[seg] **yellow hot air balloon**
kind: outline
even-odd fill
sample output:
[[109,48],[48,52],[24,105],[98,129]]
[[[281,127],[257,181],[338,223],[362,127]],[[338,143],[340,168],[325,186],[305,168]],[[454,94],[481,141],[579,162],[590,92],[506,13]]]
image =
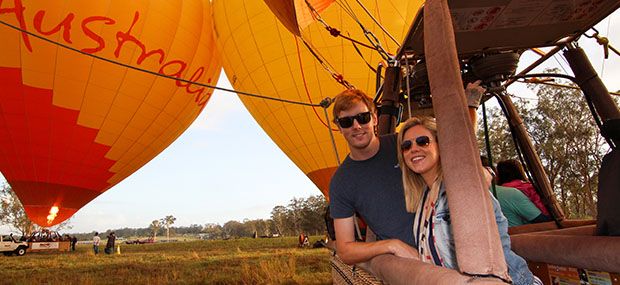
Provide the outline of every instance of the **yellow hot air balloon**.
[[[213,0],[216,38],[218,49],[222,51],[222,63],[228,78],[236,90],[257,93],[268,96],[307,103],[317,104],[326,97],[332,97],[345,89],[342,83],[348,83],[371,94],[375,92],[376,76],[369,66],[374,67],[383,60],[379,52],[340,37],[334,37],[330,34],[340,34],[363,43],[370,45],[360,24],[373,35],[384,50],[392,54],[396,52],[409,26],[424,1],[396,0],[372,1],[368,0],[352,1],[348,5],[342,1],[316,0],[307,2],[317,7],[308,7],[305,1],[294,0],[282,1],[265,1]],[[337,156],[332,144],[327,120],[321,107],[311,107],[241,96],[243,103],[260,125],[272,139],[288,156],[318,187],[327,196],[329,181],[338,164],[348,152],[346,143],[339,134],[334,134]],[[310,22],[306,19],[308,14],[315,14],[316,19]],[[324,27],[323,22],[333,28],[331,33]],[[328,112],[331,121],[331,108]],[[337,130],[332,123],[330,128]]]
[[[208,84],[217,82],[221,67],[212,32],[211,3],[207,0],[171,1],[29,1],[0,1],[0,20],[22,31],[0,25],[0,164],[0,170],[16,192],[31,220],[42,226],[50,226],[62,222],[87,203],[137,170],[168,146],[193,122],[210,98],[211,90],[174,79],[180,78]],[[168,79],[114,64],[88,55],[92,55],[175,78]],[[56,42],[49,43],[38,36]]]

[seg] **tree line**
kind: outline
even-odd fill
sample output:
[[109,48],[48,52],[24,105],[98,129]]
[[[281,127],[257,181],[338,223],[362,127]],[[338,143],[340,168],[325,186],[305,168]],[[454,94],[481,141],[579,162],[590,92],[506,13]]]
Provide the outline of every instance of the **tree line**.
[[124,228],[114,230],[116,235],[122,237],[132,237],[143,236],[156,237],[164,233],[174,236],[198,236],[204,239],[221,239],[249,237],[297,236],[302,232],[306,234],[321,235],[325,233],[326,229],[324,217],[327,205],[325,198],[320,194],[306,198],[292,198],[287,206],[278,205],[272,209],[270,219],[245,219],[241,221],[231,220],[221,225],[217,223],[207,223],[203,225],[195,224],[185,226],[173,227],[172,225],[176,219],[171,215],[161,219],[153,221],[147,228]]
[[[320,194],[306,198],[292,198],[287,206],[278,205],[273,208],[270,219],[245,219],[241,221],[231,220],[221,225],[216,223],[207,223],[203,225],[196,224],[176,227],[172,226],[177,219],[172,215],[168,215],[163,218],[154,220],[147,226],[143,228],[131,228],[109,229],[102,233],[114,232],[119,237],[147,237],[156,238],[164,234],[168,240],[171,236],[196,236],[206,239],[221,239],[251,237],[297,236],[302,232],[313,235],[323,235],[326,231],[324,216],[327,204],[325,198]],[[0,223],[9,226],[23,235],[27,235],[38,229],[27,217],[19,200],[8,184],[4,184],[0,189]],[[73,234],[81,240],[91,239],[94,232],[89,233],[79,233]],[[60,225],[53,228],[55,230],[70,230],[70,219]]]

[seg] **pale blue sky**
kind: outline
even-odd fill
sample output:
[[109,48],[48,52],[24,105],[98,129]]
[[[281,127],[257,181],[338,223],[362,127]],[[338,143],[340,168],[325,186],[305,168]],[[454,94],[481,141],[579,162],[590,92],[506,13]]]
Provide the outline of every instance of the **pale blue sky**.
[[[125,227],[146,227],[154,220],[171,214],[177,218],[175,226],[187,226],[191,224],[224,223],[230,220],[269,218],[271,210],[277,205],[286,205],[294,197],[304,197],[321,194],[318,189],[279,149],[256,123],[235,94],[220,91],[216,91],[204,111],[189,128],[173,144],[135,173],[82,208],[71,220],[72,229],[65,232],[80,232],[101,231]],[[620,56],[611,54],[605,65],[602,77],[610,91],[620,90]],[[596,26],[603,35],[607,35],[614,46],[620,49],[620,12],[616,11],[612,16],[608,29],[609,17]],[[591,39],[582,39],[581,44],[587,52],[596,70],[601,74],[603,61],[602,48]],[[509,91],[519,96],[529,96],[524,84],[514,84]],[[549,60],[545,67],[558,66],[558,60],[570,74],[568,66],[561,57]],[[231,88],[223,71],[217,86]],[[521,69],[536,58],[528,53],[522,59]],[[7,227],[0,227],[0,232],[8,232]],[[541,71],[543,67],[534,71]]]

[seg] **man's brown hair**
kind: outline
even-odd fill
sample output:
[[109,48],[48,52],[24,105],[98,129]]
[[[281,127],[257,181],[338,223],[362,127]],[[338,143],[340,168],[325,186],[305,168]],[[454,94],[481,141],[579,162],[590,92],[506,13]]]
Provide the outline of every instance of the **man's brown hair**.
[[333,115],[335,121],[338,117],[338,115],[341,111],[350,109],[354,104],[361,102],[366,105],[368,109],[371,113],[375,113],[376,109],[373,100],[367,95],[362,91],[358,89],[347,89],[336,96],[334,100]]

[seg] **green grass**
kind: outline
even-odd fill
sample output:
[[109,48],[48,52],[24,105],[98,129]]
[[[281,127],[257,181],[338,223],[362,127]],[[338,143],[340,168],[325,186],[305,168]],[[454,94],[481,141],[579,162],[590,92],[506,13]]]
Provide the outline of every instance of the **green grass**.
[[329,251],[325,249],[297,249],[297,238],[291,238],[257,239],[243,239],[223,241],[197,241],[170,243],[134,245],[121,244],[121,254],[106,255],[102,253],[95,256],[90,245],[78,245],[76,252],[54,253],[28,253],[21,257],[13,257],[0,256],[0,284],[331,284],[331,272],[329,262]]

